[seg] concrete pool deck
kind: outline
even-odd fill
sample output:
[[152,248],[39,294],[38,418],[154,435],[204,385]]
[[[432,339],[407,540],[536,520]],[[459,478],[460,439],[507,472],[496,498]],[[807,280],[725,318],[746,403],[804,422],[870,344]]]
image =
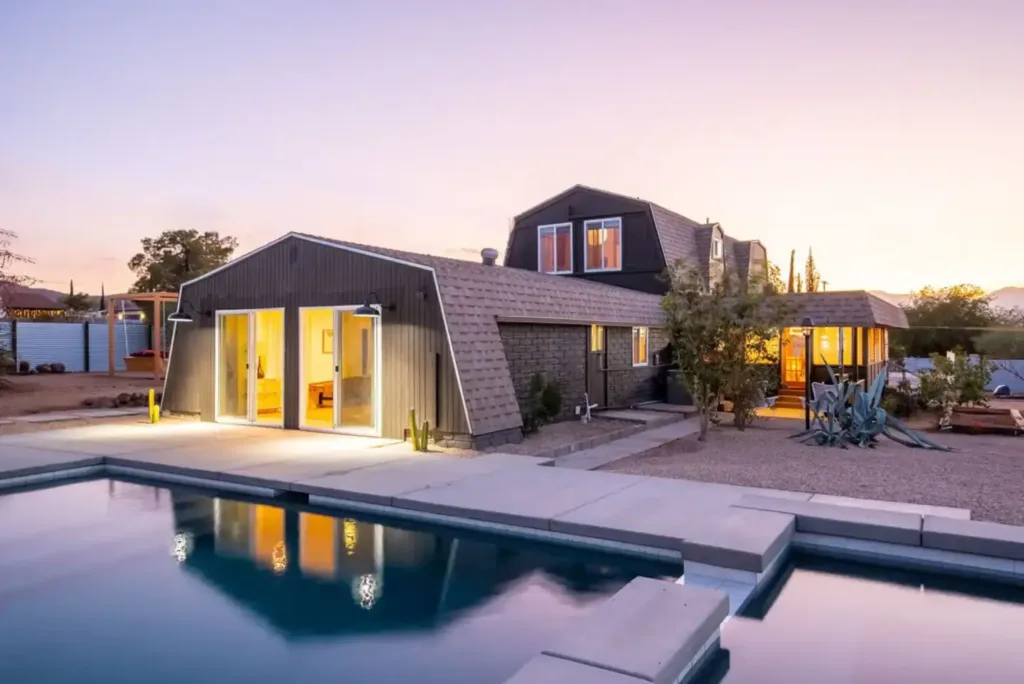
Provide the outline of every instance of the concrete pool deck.
[[[494,452],[471,458],[446,454],[413,452],[406,444],[376,439],[191,422],[151,425],[139,422],[0,436],[0,492],[22,487],[56,485],[69,478],[133,476],[151,480],[266,496],[289,495],[317,506],[359,511],[683,562],[685,574],[676,584],[684,592],[662,602],[650,601],[646,615],[628,619],[646,625],[662,603],[671,607],[678,596],[698,597],[710,590],[734,614],[781,565],[789,548],[802,548],[837,556],[1024,583],[1024,528],[970,520],[968,510],[873,501],[551,466],[552,460]],[[543,654],[513,681],[538,683],[567,670],[596,669],[601,673],[581,672],[579,681],[615,681],[613,673],[630,681],[677,681],[677,676],[653,665],[667,655],[656,650],[647,651],[653,664],[626,668],[607,663],[585,663],[564,653]],[[717,606],[699,620],[680,608],[667,617],[702,635],[720,623]],[[686,668],[715,647],[708,641]],[[638,630],[635,639],[650,638],[647,630]]]

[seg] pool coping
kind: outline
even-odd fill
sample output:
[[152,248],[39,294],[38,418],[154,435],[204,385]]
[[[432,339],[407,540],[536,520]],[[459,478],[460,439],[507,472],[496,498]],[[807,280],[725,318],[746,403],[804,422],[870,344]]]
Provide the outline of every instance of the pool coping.
[[[311,506],[357,512],[436,525],[454,529],[464,529],[659,561],[678,562],[683,566],[683,575],[674,582],[686,589],[717,592],[725,598],[728,613],[695,657],[665,682],[676,684],[689,678],[703,662],[717,653],[719,628],[746,605],[781,570],[793,549],[836,558],[1024,585],[1024,527],[914,513],[748,494],[723,510],[788,517],[791,531],[760,571],[724,567],[684,559],[683,538],[677,550],[600,537],[601,527],[587,528],[596,534],[578,534],[441,513],[352,498],[339,489],[336,495],[301,493]],[[16,469],[0,475],[0,491],[102,477],[127,477],[271,499],[300,493],[291,488],[283,489],[267,478],[135,461],[126,457],[92,456]],[[525,684],[526,680],[513,678],[516,684]],[[600,665],[582,664],[602,669]]]

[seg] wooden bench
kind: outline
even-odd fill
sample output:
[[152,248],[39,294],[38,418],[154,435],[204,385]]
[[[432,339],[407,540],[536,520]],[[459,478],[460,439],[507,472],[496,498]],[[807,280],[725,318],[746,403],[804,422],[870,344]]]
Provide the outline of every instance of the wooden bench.
[[1015,435],[1024,434],[1024,419],[1019,410],[1006,408],[968,407],[958,407],[953,410],[951,421],[951,427],[955,430],[975,433],[986,432],[1009,432]]

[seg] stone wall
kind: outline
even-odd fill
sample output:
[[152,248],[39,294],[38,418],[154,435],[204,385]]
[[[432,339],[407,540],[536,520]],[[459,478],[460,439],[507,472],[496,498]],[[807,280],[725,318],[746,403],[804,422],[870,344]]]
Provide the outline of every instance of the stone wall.
[[[558,384],[563,397],[562,418],[573,416],[573,407],[583,403],[587,385],[586,369],[589,341],[589,326],[518,324],[498,324],[521,411],[528,405],[530,380],[538,370],[545,378]],[[649,354],[650,366],[632,367],[632,327],[607,327],[607,361],[608,407],[628,406],[644,401],[665,400],[665,364],[671,362],[668,353],[662,351],[668,340],[666,331],[658,329],[650,329]]]
[[534,372],[540,372],[546,380],[557,384],[562,394],[562,418],[573,415],[573,407],[583,402],[586,389],[586,360],[589,330],[588,326],[524,324],[502,324],[499,328],[517,399],[522,411],[528,404],[530,383]]
[[649,332],[649,366],[632,367],[632,328],[608,327],[607,332],[608,366],[608,405],[614,407],[630,406],[641,402],[665,399],[665,390],[666,366],[671,361],[669,353],[664,349],[668,343],[667,332],[661,329],[651,328]]

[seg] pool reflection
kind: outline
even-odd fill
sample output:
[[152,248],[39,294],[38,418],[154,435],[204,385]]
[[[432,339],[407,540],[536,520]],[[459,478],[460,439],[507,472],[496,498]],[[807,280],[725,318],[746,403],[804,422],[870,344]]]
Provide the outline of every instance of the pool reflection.
[[[171,492],[175,531],[174,554],[186,571],[193,573],[265,620],[287,638],[435,628],[456,619],[461,612],[486,603],[520,578],[538,571],[581,600],[590,595],[602,595],[628,582],[636,573],[636,567],[625,570],[603,564],[596,558],[554,556],[536,549],[499,547],[492,543],[382,525],[353,518],[181,492]],[[665,567],[649,563],[650,574],[662,574]]]

